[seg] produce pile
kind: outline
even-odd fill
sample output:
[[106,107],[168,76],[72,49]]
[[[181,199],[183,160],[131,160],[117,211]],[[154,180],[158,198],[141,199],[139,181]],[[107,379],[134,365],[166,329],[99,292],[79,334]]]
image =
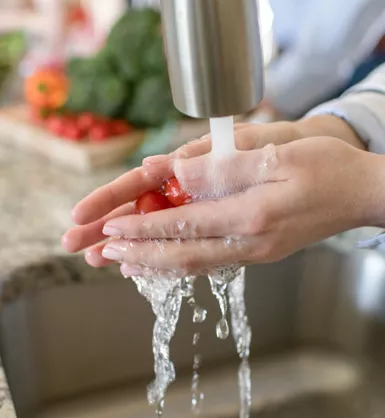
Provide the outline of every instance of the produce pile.
[[25,92],[34,120],[45,124],[54,134],[71,139],[105,139],[111,136],[129,132],[132,127],[142,129],[159,127],[180,116],[173,103],[162,39],[160,13],[152,9],[128,10],[112,29],[103,48],[94,56],[73,58],[66,64],[64,69],[52,68],[40,69],[26,81]]
[[97,55],[91,58],[80,58],[74,59],[66,66],[70,81],[70,89],[68,101],[65,106],[73,112],[82,112],[86,111],[105,116],[115,118],[124,119],[134,126],[142,128],[161,126],[169,120],[177,118],[178,114],[173,104],[169,82],[161,32],[161,21],[159,12],[151,9],[129,10],[116,24],[111,31],[104,47]]

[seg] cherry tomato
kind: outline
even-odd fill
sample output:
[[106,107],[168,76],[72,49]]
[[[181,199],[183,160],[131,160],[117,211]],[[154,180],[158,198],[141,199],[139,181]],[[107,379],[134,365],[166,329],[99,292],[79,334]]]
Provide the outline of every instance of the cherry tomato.
[[56,115],[51,117],[47,120],[47,127],[49,131],[56,135],[61,136],[64,134],[66,121],[65,121],[64,117]]
[[136,203],[136,207],[135,214],[144,214],[161,210],[166,209],[171,207],[171,205],[167,198],[162,194],[158,192],[151,191],[145,193],[137,199]]
[[69,10],[68,21],[70,23],[74,23],[83,24],[87,23],[88,16],[87,15],[86,11],[80,6],[74,6]]
[[175,177],[173,177],[164,181],[164,194],[173,206],[178,207],[186,204],[191,202],[192,198],[189,194],[183,191],[178,181]]
[[74,141],[78,141],[84,138],[84,132],[77,126],[76,122],[68,122],[64,128],[63,136],[69,139]]
[[110,122],[111,133],[114,135],[118,135],[116,136],[123,135],[129,133],[132,129],[131,127],[126,121],[122,120],[114,120]]
[[110,138],[111,134],[110,130],[107,124],[99,122],[89,130],[88,134],[91,141],[104,141]]
[[97,117],[91,113],[86,112],[88,113],[81,113],[77,118],[77,124],[80,129],[84,131],[87,131],[91,129],[97,122]]

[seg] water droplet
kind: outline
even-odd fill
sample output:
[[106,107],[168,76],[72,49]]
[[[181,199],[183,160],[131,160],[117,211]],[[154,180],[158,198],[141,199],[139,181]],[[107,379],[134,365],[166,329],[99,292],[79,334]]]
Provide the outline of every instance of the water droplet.
[[201,323],[205,321],[207,316],[207,312],[205,309],[198,306],[195,306],[193,316],[193,322],[196,323]]
[[162,399],[157,405],[155,411],[155,412],[157,416],[162,416],[164,411],[164,399]]
[[193,337],[193,346],[197,345],[197,344],[199,341],[200,337],[200,333],[195,333]]
[[194,396],[192,398],[192,411],[194,415],[200,415],[202,411],[203,408],[204,394],[203,392],[199,392]]
[[227,320],[224,317],[217,323],[216,328],[216,333],[218,338],[220,339],[224,339],[228,338],[229,334],[229,328]]

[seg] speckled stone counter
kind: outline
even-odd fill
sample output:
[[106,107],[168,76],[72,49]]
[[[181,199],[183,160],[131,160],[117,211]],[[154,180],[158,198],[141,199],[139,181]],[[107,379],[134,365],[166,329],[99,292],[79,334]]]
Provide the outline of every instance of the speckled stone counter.
[[[70,214],[71,209],[76,202],[96,187],[114,178],[127,169],[123,167],[101,171],[91,175],[77,174],[56,166],[34,155],[26,154],[15,148],[0,144],[0,234],[2,242],[0,248],[0,272],[1,300],[6,301],[31,288],[60,284],[67,281],[79,280],[84,263],[81,256],[72,259],[64,258],[65,254],[60,243],[61,234],[72,224]],[[0,368],[0,418],[14,418],[15,414],[3,371]],[[52,274],[40,275],[39,268],[51,269]],[[43,266],[38,268],[29,268],[29,264],[35,264],[43,261]],[[38,281],[44,279],[44,284]]]
[[0,276],[4,276],[18,266],[22,266],[48,256],[64,254],[60,244],[60,238],[62,234],[71,224],[70,211],[74,204],[81,198],[96,187],[114,178],[123,172],[127,168],[111,169],[89,175],[73,173],[50,164],[46,161],[33,155],[25,154],[12,147],[7,147],[0,144],[0,235],[2,239],[2,244],[0,250]]

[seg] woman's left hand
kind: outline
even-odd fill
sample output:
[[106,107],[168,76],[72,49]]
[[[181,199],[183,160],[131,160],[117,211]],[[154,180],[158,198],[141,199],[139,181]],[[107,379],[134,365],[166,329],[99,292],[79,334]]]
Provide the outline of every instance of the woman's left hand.
[[[275,147],[276,161],[271,155],[272,148],[240,152],[226,160],[213,165],[212,157],[208,154],[190,159],[177,159],[173,165],[177,178],[184,187],[195,196],[203,196],[206,200],[180,207],[143,215],[127,215],[109,219],[104,226],[104,235],[127,237],[91,249],[94,258],[98,256],[122,262],[121,270],[124,275],[142,275],[148,272],[170,273],[175,277],[206,272],[215,267],[230,264],[246,264],[277,261],[317,241],[349,229],[380,222],[376,207],[376,187],[384,173],[382,157],[358,150],[337,139],[324,137],[306,139]],[[146,170],[149,177],[154,179],[163,177],[161,170],[168,170],[171,165],[148,164]]]

